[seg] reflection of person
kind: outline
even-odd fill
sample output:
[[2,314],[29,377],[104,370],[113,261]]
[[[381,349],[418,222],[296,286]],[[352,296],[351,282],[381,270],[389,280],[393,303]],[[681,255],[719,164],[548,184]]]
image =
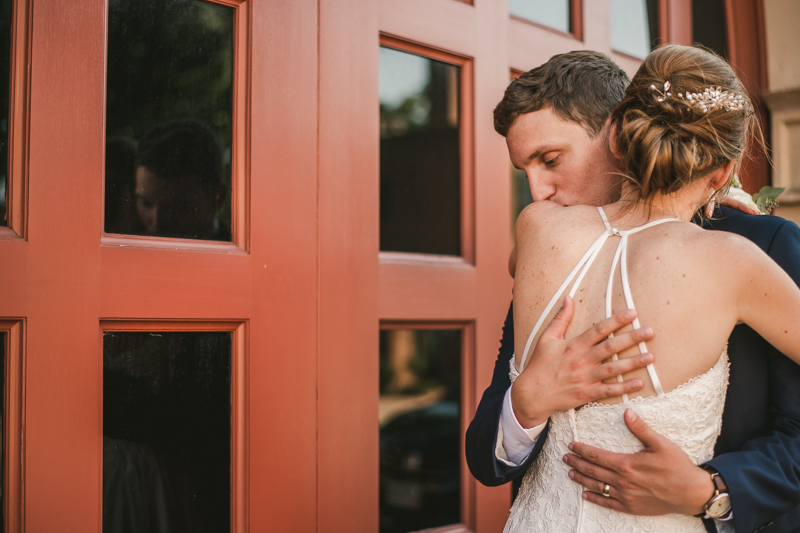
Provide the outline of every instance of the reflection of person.
[[[648,373],[624,374],[649,360],[640,355],[602,364],[600,360],[651,338],[653,332],[637,330],[594,344],[631,319],[616,315],[568,341],[563,340],[573,307],[567,306],[540,336],[519,379],[510,388],[509,365],[513,351],[514,323],[509,312],[491,386],[486,390],[466,436],[466,453],[471,472],[486,485],[499,485],[522,475],[541,456],[554,431],[551,414],[645,387],[644,395],[653,394]],[[607,117],[621,99],[627,78],[608,58],[593,52],[577,52],[556,57],[513,82],[495,112],[496,128],[506,137],[513,163],[527,172],[535,202],[548,199],[562,205],[599,204],[618,200],[621,186],[606,150]],[[800,490],[800,368],[744,325],[738,325],[730,338],[731,382],[715,457],[704,465],[721,475],[714,476],[734,508],[731,522],[738,531],[751,531],[773,520],[791,525]],[[568,459],[576,480],[587,488],[587,499],[629,514],[699,513],[714,492],[712,476],[692,464],[686,453],[639,419],[625,418],[627,426],[646,448],[637,453],[617,454],[577,443],[574,450],[583,457]],[[698,371],[699,360],[687,364],[669,343],[681,338],[694,339],[692,353],[715,338],[706,327],[719,321],[710,311],[735,292],[737,281],[710,296],[707,309],[698,294],[654,305],[645,294],[657,294],[652,284],[671,288],[660,277],[638,283],[634,265],[634,294],[641,310],[653,314],[655,309],[666,314],[680,308],[691,317],[701,308],[704,318],[686,327],[703,329],[694,335],[659,334],[653,342],[667,390]],[[754,217],[723,208],[709,226],[743,235],[770,254],[796,281],[800,279],[800,229],[776,217]],[[572,260],[568,251],[588,237],[582,233],[547,246],[541,257],[553,257],[552,246],[561,254],[539,272],[529,290],[543,290],[527,316],[535,318],[561,281],[560,262]],[[594,298],[603,298],[604,288],[591,285],[591,276],[603,277],[611,266],[607,250],[585,281]],[[599,234],[603,228],[594,208],[574,208],[586,216],[575,225]],[[614,223],[628,229],[649,219],[634,208]],[[576,308],[576,332],[586,325],[587,303],[582,292]],[[678,232],[681,224],[663,224],[649,238],[657,241],[661,234]],[[659,258],[659,269],[682,257],[677,247]],[[631,237],[633,254],[648,240],[648,231]],[[546,476],[560,467],[548,461],[548,468],[531,468],[532,476]],[[715,271],[704,290],[735,274]],[[623,373],[627,381],[604,384],[601,379]],[[676,131],[688,129],[674,115],[667,115]],[[542,233],[541,242],[556,235],[563,224]],[[716,258],[715,264],[729,265],[706,250],[697,259]],[[525,219],[535,212],[551,216],[536,203]],[[658,329],[671,327],[654,318],[649,321]],[[649,215],[656,219],[665,215],[655,208]],[[517,272],[518,283],[532,274]],[[609,484],[609,498],[598,494]],[[564,485],[568,494],[579,485]],[[736,304],[719,314],[726,317]],[[608,212],[616,216],[619,210],[611,207]],[[691,89],[701,93],[705,84]],[[715,523],[705,520],[710,532]],[[605,307],[598,299],[599,313]]]
[[105,220],[104,229],[106,233],[116,233],[120,234],[141,233],[141,229],[138,225],[138,218],[134,210],[134,198],[136,163],[136,144],[133,140],[123,137],[108,138],[106,144],[105,175]]
[[217,214],[226,198],[227,188],[222,182],[223,166],[221,149],[215,135],[207,126],[195,121],[185,120],[157,126],[140,141],[137,156],[135,197],[137,213],[147,235],[213,240],[231,240],[230,229],[217,219]]

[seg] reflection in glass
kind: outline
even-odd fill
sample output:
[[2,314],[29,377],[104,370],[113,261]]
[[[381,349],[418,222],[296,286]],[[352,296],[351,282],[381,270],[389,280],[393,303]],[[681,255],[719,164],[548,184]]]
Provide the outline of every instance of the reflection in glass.
[[460,493],[460,408],[461,330],[380,330],[380,397],[379,412],[380,434],[380,533],[402,533],[461,522]]
[[459,67],[381,46],[380,58],[380,250],[388,251],[457,255],[461,254],[461,184],[459,128]]
[[510,14],[565,32],[571,32],[570,17],[570,0],[509,0],[509,10]]
[[611,0],[611,45],[614,50],[641,59],[645,58],[658,44],[658,0]]
[[186,532],[213,533],[230,531],[230,410],[231,334],[226,332],[105,332],[103,338],[103,533],[151,533]]
[[213,3],[196,0],[109,0],[105,207],[105,232],[113,233],[230,241],[230,202],[232,129],[233,9]]
[[523,209],[533,201],[527,177],[525,172],[512,166],[511,171],[511,232],[513,241],[515,230],[515,226],[517,218]]
[[727,59],[727,35],[725,21],[725,9],[723,0],[692,0],[692,38],[693,42],[704,45],[723,57]]
[[10,103],[9,98],[11,59],[11,32],[12,0],[0,0],[0,226],[7,226],[6,213],[6,201],[8,182],[8,143],[9,135],[8,128]]

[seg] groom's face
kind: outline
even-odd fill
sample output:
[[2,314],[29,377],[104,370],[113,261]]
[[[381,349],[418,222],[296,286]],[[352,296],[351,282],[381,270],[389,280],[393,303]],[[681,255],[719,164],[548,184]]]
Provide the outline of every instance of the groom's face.
[[525,171],[534,201],[549,200],[562,205],[602,205],[619,199],[620,180],[614,176],[608,146],[608,135],[605,129],[593,139],[579,123],[559,118],[550,107],[518,116],[508,131],[506,139],[511,161],[516,168]]

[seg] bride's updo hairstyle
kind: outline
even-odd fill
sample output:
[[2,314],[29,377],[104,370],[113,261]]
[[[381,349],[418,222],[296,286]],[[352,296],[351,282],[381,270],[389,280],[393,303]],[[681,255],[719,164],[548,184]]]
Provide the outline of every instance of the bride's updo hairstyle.
[[734,174],[738,172],[741,159],[755,130],[760,133],[752,104],[729,64],[722,58],[705,49],[678,45],[667,45],[658,48],[647,56],[628,87],[622,101],[612,114],[612,120],[617,128],[616,150],[620,157],[620,173],[633,184],[631,201],[645,201],[648,205],[655,195],[673,193],[731,161],[735,161]]

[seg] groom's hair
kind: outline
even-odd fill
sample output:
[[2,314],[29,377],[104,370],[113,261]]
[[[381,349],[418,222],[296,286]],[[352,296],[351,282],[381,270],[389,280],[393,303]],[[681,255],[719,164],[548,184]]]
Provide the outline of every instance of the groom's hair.
[[625,72],[606,55],[593,51],[575,51],[553,56],[544,64],[521,75],[510,83],[503,98],[494,111],[494,128],[504,137],[518,116],[550,107],[562,119],[575,122],[582,126],[593,139],[599,134],[612,111],[623,99],[629,79]]

